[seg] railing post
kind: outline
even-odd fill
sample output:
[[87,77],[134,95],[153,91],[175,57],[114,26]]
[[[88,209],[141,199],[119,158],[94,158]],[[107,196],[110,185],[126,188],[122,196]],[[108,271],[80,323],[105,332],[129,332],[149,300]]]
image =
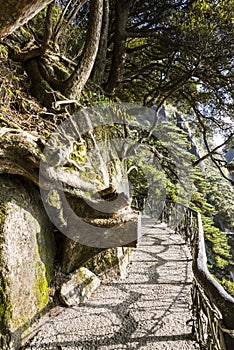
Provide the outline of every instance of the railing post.
[[[200,214],[192,209],[180,205],[184,212],[184,216],[177,225],[176,231],[184,236],[185,240],[190,246],[193,259],[193,271],[196,283],[193,292],[193,311],[196,318],[194,328],[196,331],[197,339],[202,349],[211,350],[234,350],[234,300],[213,277],[208,270],[203,229]],[[166,203],[162,215],[162,220],[167,220],[169,227],[172,221],[172,203]],[[177,210],[179,205],[175,204],[176,210],[175,218],[177,223]],[[203,317],[207,318],[204,324]]]

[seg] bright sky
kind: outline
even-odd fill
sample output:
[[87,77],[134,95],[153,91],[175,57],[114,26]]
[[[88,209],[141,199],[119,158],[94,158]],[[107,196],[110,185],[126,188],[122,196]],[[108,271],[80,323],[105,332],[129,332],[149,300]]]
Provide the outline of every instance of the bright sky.
[[217,146],[223,143],[225,140],[221,135],[218,134],[214,136],[213,139],[215,143]]

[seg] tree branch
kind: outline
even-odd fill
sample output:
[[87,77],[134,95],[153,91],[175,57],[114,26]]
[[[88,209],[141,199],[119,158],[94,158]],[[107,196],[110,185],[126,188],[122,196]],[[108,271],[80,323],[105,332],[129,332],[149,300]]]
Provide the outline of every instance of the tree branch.
[[85,43],[84,48],[79,61],[72,75],[68,79],[64,81],[63,86],[63,91],[66,96],[70,97],[74,89],[75,89],[79,99],[79,97],[81,92],[88,79],[90,76],[95,60],[98,51],[101,29],[103,13],[103,0],[92,0],[91,5],[89,19],[89,24]]
[[[73,8],[68,16],[67,20],[63,23],[62,23],[65,13],[69,7],[68,4],[62,14],[58,24],[56,27],[56,30],[53,37],[54,41],[54,42],[58,42],[59,39],[62,33],[64,33],[70,24],[74,19],[79,11],[85,4],[89,0],[81,0],[80,3],[79,3]],[[69,3],[70,5],[70,2]]]
[[55,6],[56,0],[54,0],[48,5],[45,23],[45,28],[43,37],[41,45],[26,52],[15,53],[14,51],[13,56],[14,59],[22,62],[26,62],[34,58],[42,56],[45,53],[49,46],[50,41],[52,36],[53,24],[52,18],[53,14],[53,10]]
[[203,122],[200,117],[200,115],[197,115],[198,119],[200,124],[203,129],[203,140],[206,148],[210,156],[210,158],[215,165],[218,169],[223,178],[224,178],[229,181],[232,185],[234,185],[234,181],[229,177],[225,174],[222,168],[220,165],[218,160],[214,158],[212,151],[211,151],[208,143],[206,134],[207,132],[206,128]]
[[208,150],[210,151],[205,155],[199,159],[194,162],[193,161],[193,166],[195,166],[199,164],[201,162],[210,157],[210,156],[215,154],[217,150],[218,150],[230,142],[233,138],[234,134],[231,134],[222,144],[216,147],[212,150]]

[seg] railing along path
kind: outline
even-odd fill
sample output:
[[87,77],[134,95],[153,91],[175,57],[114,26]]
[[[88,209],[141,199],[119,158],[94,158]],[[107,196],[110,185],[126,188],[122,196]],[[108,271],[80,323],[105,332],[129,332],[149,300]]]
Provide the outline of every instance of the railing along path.
[[[146,214],[151,214],[152,218],[143,218],[143,235],[141,244],[134,252],[128,271],[128,278],[118,281],[108,281],[102,285],[88,302],[73,308],[58,307],[45,316],[35,328],[35,336],[30,335],[30,339],[24,350],[34,349],[47,350],[65,349],[69,350],[98,349],[102,350],[133,349],[166,349],[181,350],[197,348],[186,323],[191,314],[187,308],[189,301],[186,295],[193,277],[187,259],[187,252],[192,259],[192,264],[194,279],[192,287],[192,317],[193,333],[199,345],[201,350],[234,350],[234,299],[221,286],[208,271],[204,237],[201,218],[199,213],[180,204],[168,202],[161,204],[147,202],[151,207],[146,206]],[[182,236],[183,249],[180,244],[175,244],[175,238],[174,231]],[[142,201],[134,207],[143,210]],[[156,219],[166,222],[169,229],[164,224],[156,223]],[[189,245],[190,253],[184,246],[184,240]]]
[[[234,298],[226,292],[223,288],[214,278],[210,273],[207,267],[207,261],[204,236],[201,217],[200,213],[185,206],[178,203],[168,202],[161,206],[164,206],[159,210],[162,211],[161,220],[167,223],[169,227],[173,227],[177,233],[181,234],[190,248],[193,260],[193,270],[194,278],[192,290],[193,332],[202,350],[234,350]],[[151,202],[151,215],[154,214],[153,204]]]

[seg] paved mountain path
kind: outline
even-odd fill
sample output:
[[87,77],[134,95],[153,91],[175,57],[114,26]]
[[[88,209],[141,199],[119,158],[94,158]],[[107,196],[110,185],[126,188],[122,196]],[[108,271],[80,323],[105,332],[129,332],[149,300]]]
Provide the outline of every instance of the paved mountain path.
[[104,282],[94,294],[89,301],[78,307],[68,308],[59,307],[49,318],[48,314],[41,320],[36,334],[25,349],[68,350],[81,350],[85,349],[94,350],[136,349],[169,350],[191,350],[198,349],[197,345],[191,339],[191,326],[185,324],[192,317],[189,310],[190,302],[190,291],[192,278],[190,253],[180,236],[175,234],[167,228],[165,224],[155,224],[153,219],[144,218],[142,224],[142,241],[137,249],[133,249],[127,278],[121,281]]

